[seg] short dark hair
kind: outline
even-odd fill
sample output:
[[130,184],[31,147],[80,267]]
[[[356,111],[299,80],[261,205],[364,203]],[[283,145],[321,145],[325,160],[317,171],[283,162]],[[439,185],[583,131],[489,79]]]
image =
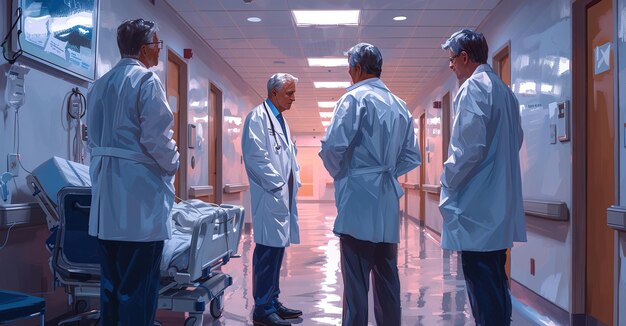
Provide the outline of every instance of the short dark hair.
[[154,33],[156,32],[157,28],[154,22],[145,20],[140,18],[141,19],[128,20],[122,23],[117,30],[117,42],[120,53],[122,57],[137,57],[139,54],[141,46],[152,42]]
[[470,60],[476,63],[483,64],[487,63],[488,53],[488,45],[486,40],[482,33],[479,33],[468,29],[464,29],[451,35],[449,39],[440,47],[445,50],[449,49],[456,55],[457,55],[464,51],[468,54]]
[[357,64],[359,64],[363,70],[369,74],[373,74],[377,77],[381,77],[383,60],[381,53],[377,47],[367,43],[359,43],[351,48],[348,52],[349,59],[349,63],[350,67],[356,67]]

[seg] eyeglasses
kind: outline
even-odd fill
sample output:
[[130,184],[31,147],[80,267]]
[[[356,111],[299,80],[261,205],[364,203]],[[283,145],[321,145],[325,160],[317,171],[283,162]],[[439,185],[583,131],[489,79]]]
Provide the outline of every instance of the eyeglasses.
[[450,63],[453,63],[458,56],[460,56],[461,53],[457,54],[456,54],[450,57],[449,58]]
[[163,47],[163,40],[159,40],[161,41],[154,42],[144,43],[144,45],[147,45],[156,44],[158,49],[162,49]]

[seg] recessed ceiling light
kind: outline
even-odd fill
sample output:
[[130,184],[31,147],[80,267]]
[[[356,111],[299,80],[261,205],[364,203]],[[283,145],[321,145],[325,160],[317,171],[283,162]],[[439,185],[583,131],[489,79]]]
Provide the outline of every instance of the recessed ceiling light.
[[397,16],[393,18],[393,20],[398,21],[403,21],[407,19],[407,17],[405,16]]
[[318,106],[321,108],[334,108],[334,107],[336,103],[335,101],[318,101]]
[[314,87],[317,88],[346,88],[350,86],[350,82],[314,82]]
[[348,66],[348,59],[344,57],[335,57],[331,58],[307,58],[309,66],[312,67],[331,67]]
[[319,112],[320,118],[322,118],[331,119],[333,116],[333,112],[321,111]]
[[357,26],[359,21],[360,10],[291,10],[297,26],[322,25],[350,25]]
[[262,19],[258,17],[256,17],[252,16],[254,17],[249,17],[248,16],[247,21],[255,23],[263,21],[262,20]]
[[330,125],[331,121],[326,120],[322,120],[321,122],[324,127],[328,127]]

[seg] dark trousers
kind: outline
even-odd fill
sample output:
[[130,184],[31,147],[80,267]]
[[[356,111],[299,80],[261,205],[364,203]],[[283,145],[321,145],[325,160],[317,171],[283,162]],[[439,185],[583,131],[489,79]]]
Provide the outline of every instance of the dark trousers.
[[153,325],[157,308],[160,276],[160,263],[163,249],[164,241],[146,242],[134,242],[99,240],[99,250],[101,258],[100,325],[107,326]]
[[272,247],[259,244],[256,244],[253,255],[253,294],[255,302],[255,308],[253,313],[253,317],[260,318],[276,312],[276,305],[280,291],[279,283],[280,271],[284,255],[285,247]]
[[341,265],[344,287],[342,325],[346,326],[359,326],[368,324],[368,297],[370,274],[373,288],[374,308],[376,325],[395,326],[401,325],[400,286],[397,265],[397,243],[375,243],[356,239],[346,235],[340,235]]
[[480,252],[462,251],[461,255],[462,267],[466,282],[466,286],[474,318],[477,326],[506,326],[510,325],[512,312],[511,299],[505,270],[506,256],[506,250],[500,250],[489,252]]

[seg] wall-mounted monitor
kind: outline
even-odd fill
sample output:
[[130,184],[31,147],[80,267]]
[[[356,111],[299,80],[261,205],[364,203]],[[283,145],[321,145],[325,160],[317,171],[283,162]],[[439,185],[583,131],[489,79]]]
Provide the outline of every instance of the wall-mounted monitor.
[[17,27],[19,38],[13,37],[12,48],[14,52],[21,49],[26,56],[41,62],[77,77],[91,81],[95,79],[95,69],[97,49],[98,9],[99,0],[13,0],[13,7],[11,21],[19,20]]

